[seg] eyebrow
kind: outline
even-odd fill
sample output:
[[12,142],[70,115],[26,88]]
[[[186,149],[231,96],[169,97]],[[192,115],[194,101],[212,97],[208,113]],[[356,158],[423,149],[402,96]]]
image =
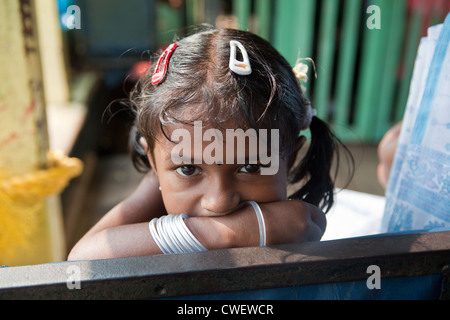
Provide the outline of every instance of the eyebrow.
[[[246,156],[247,157],[237,159],[236,157],[231,164],[226,161],[226,157],[221,161],[213,162],[218,165],[229,164],[233,165],[248,164],[260,164],[260,160],[257,158],[250,157]],[[177,155],[173,155],[176,157],[180,159],[181,159],[182,164],[192,165],[197,164],[206,164],[204,160],[202,159],[198,159],[191,157],[186,157]],[[173,163],[172,159],[172,155],[171,153],[166,155],[163,159],[164,161]],[[251,163],[250,160],[254,160]]]
[[180,156],[176,154],[169,153],[165,156],[164,156],[163,160],[169,162],[167,161],[173,162],[172,159],[172,155],[177,158],[181,159],[181,160],[183,164],[201,164],[203,163],[202,159],[196,159],[192,157],[190,157]]

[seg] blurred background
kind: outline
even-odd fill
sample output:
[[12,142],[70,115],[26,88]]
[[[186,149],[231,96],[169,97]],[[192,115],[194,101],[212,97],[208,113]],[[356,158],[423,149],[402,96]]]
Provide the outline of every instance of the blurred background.
[[[122,0],[2,0],[0,4],[1,32],[0,74],[3,80],[0,89],[0,179],[4,189],[13,178],[49,168],[47,154],[48,150],[61,150],[64,155],[82,160],[83,170],[55,194],[34,201],[12,200],[5,195],[0,201],[9,201],[7,206],[0,207],[0,265],[21,265],[63,260],[72,246],[105,213],[134,190],[142,176],[132,167],[127,147],[129,130],[134,117],[124,105],[110,102],[126,97],[139,75],[146,70],[149,57],[161,51],[176,38],[185,35],[189,26],[205,23],[220,27],[237,28],[251,31],[270,41],[292,65],[300,58],[311,58],[315,63],[316,78],[310,61],[309,82],[305,83],[306,93],[321,118],[329,122],[337,134],[352,150],[356,163],[356,174],[348,189],[378,195],[385,193],[376,178],[377,155],[376,146],[387,130],[402,119],[417,49],[420,39],[431,25],[442,23],[450,8],[450,0]],[[342,186],[345,180],[338,178],[338,186]]]

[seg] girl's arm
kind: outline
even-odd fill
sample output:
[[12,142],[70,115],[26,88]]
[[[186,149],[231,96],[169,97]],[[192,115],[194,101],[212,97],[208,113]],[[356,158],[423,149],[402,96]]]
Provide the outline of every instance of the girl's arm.
[[[97,253],[97,250],[108,250],[109,245],[105,240],[112,240],[111,249],[117,245],[113,245],[114,239],[118,237],[110,233],[117,227],[128,227],[132,225],[147,222],[155,217],[159,217],[166,214],[160,191],[158,190],[159,182],[153,171],[149,171],[144,177],[135,191],[126,199],[118,204],[100,219],[100,221],[91,228],[78,242],[71,251],[68,258],[69,260],[80,259],[88,259],[101,258],[104,254],[113,257],[116,253],[111,252]],[[133,229],[126,237],[134,237]],[[130,246],[130,251],[135,248]]]
[[159,182],[157,177],[153,171],[149,171],[142,180],[136,189],[128,198],[121,202],[107,213],[87,234],[99,232],[104,229],[116,226],[131,224],[148,221],[155,217],[159,217],[162,215],[166,214],[161,194],[159,190]]
[[[150,234],[147,220],[144,222],[125,225],[118,225],[87,234],[74,248],[69,256],[69,260],[93,259],[99,259],[156,254],[162,253]],[[269,203],[261,203],[260,207],[263,213],[266,225],[268,245],[309,241],[319,241],[325,229],[326,223],[324,215],[317,207],[297,200],[288,200]],[[202,244],[208,249],[220,249],[234,247],[259,246],[259,229],[256,214],[251,206],[247,206],[231,214],[219,217],[192,217],[185,220],[186,225]]]
[[[320,240],[325,230],[326,224],[325,214],[318,208],[310,204],[297,200],[287,200],[268,203],[260,203],[259,205],[263,213],[266,229],[267,245],[272,245],[288,243],[296,243],[308,241],[316,241]],[[237,247],[259,246],[259,228],[256,214],[253,208],[249,205],[231,214],[224,216],[211,218],[199,217],[195,217],[185,220],[186,224],[191,231],[204,246],[209,249],[215,249]]]

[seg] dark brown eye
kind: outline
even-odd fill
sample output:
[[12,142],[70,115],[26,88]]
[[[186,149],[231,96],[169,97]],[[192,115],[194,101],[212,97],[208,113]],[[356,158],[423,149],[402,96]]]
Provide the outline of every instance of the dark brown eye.
[[244,166],[240,169],[240,172],[253,174],[258,173],[259,173],[260,169],[260,165],[252,164],[248,164]]
[[176,172],[181,175],[184,176],[191,176],[200,174],[200,171],[198,167],[192,166],[184,165],[186,166],[181,166],[176,169]]

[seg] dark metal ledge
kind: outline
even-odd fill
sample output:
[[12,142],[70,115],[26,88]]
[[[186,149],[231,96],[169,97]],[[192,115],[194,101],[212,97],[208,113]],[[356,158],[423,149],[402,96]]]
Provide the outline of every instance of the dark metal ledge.
[[[270,289],[365,280],[371,275],[366,272],[369,265],[378,265],[381,272],[381,278],[410,277],[429,275],[438,275],[442,277],[440,297],[446,299],[450,297],[450,231],[377,236],[258,248],[246,248],[219,250],[200,253],[149,256],[102,260],[53,263],[29,266],[0,268],[0,299],[147,299],[212,294],[237,291]],[[78,282],[80,289],[69,289],[68,285]]]

